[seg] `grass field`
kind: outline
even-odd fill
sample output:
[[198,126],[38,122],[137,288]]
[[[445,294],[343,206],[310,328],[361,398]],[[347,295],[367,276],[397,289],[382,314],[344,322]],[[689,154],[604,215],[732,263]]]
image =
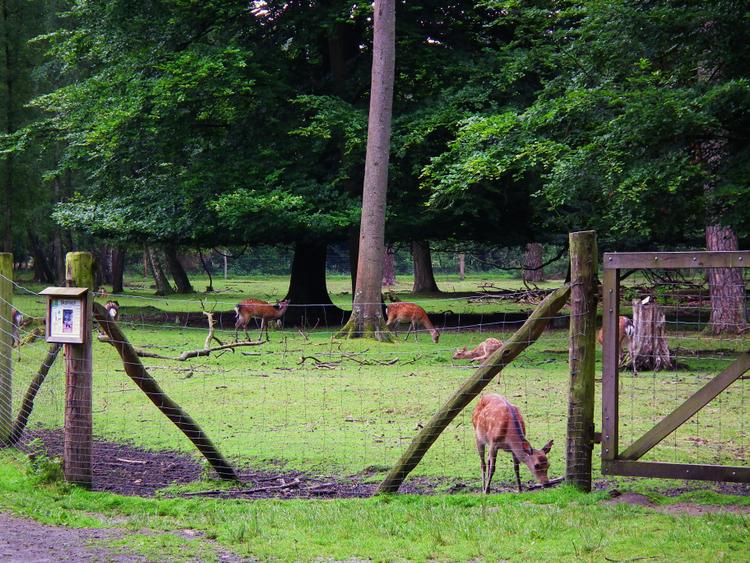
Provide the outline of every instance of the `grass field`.
[[[219,560],[219,548],[256,560],[298,561],[321,560],[424,561],[512,560],[517,561],[631,561],[651,559],[661,561],[750,561],[750,529],[745,512],[750,503],[746,497],[728,497],[708,493],[684,495],[673,499],[651,494],[656,509],[603,503],[607,493],[581,494],[568,487],[532,493],[487,496],[479,495],[393,496],[368,499],[320,501],[223,501],[207,499],[145,499],[89,492],[60,485],[40,485],[36,476],[25,470],[25,462],[12,452],[0,452],[0,507],[45,523],[79,527],[117,527],[129,531],[125,538],[107,541],[107,545],[124,548],[155,561]],[[670,508],[685,502],[716,505],[732,503],[737,511],[693,515]]]
[[[424,334],[418,342],[397,340],[394,344],[332,339],[332,330],[317,330],[304,334],[292,329],[272,332],[269,344],[240,351],[182,362],[151,359],[143,360],[166,392],[201,424],[224,454],[240,465],[283,467],[326,475],[367,473],[372,481],[380,478],[434,412],[470,373],[467,363],[450,359],[454,348],[465,345],[473,346],[488,336],[506,339],[510,332],[446,332],[436,346]],[[750,338],[715,339],[693,332],[671,333],[671,346],[680,354],[680,370],[642,374],[637,379],[624,372],[621,379],[622,445],[631,442],[732,361],[735,351],[747,349]],[[526,419],[529,439],[538,446],[553,438],[556,444],[551,453],[552,474],[562,474],[566,425],[568,376],[566,331],[548,331],[487,389],[504,395],[519,406]],[[125,375],[119,358],[109,345],[95,343],[94,431],[100,437],[153,449],[192,451],[192,445],[161,416]],[[745,464],[750,443],[745,434],[750,391],[747,380],[740,380],[646,457],[655,460]],[[479,476],[470,417],[471,407],[457,417],[413,474],[439,479],[447,485],[457,481],[476,486]],[[166,324],[153,325],[125,321],[122,325],[134,345],[168,356],[203,347],[205,329]],[[57,427],[62,424],[63,366],[59,361],[39,398],[29,427]],[[16,363],[15,392],[16,403],[45,354],[46,344],[39,342],[23,348],[23,361]],[[150,306],[162,309],[201,310],[197,296],[148,300]],[[508,457],[498,463],[497,481],[511,481],[513,468]],[[281,296],[285,280],[256,281],[272,296]],[[42,299],[28,295],[16,298],[19,306],[33,309]],[[232,331],[218,332],[220,338],[231,341]]]
[[[122,524],[137,532],[121,542],[153,559],[189,557],[213,558],[214,541],[243,555],[284,560],[369,558],[375,560],[553,559],[566,560],[748,560],[748,517],[740,514],[673,515],[637,507],[601,505],[604,494],[582,495],[567,488],[520,495],[439,494],[435,496],[323,501],[231,501],[124,498],[57,486],[36,488],[17,453],[0,455],[0,506],[45,521],[80,526]],[[445,332],[436,346],[426,337],[388,343],[334,340],[329,329],[304,333],[291,329],[271,331],[271,342],[258,347],[183,362],[154,359],[143,360],[163,389],[200,423],[222,452],[238,466],[302,471],[323,476],[356,476],[378,482],[426,421],[471,372],[466,363],[451,360],[452,349],[494,336],[505,339],[510,332],[483,331]],[[676,371],[621,375],[621,441],[626,446],[748,348],[750,337],[714,338],[672,327],[668,337],[682,364]],[[551,476],[563,475],[568,389],[568,331],[549,330],[486,389],[503,394],[522,409],[530,441],[538,447],[552,437]],[[149,449],[194,452],[191,444],[158,412],[125,375],[119,358],[109,344],[94,344],[94,429],[96,436]],[[747,431],[750,383],[741,379],[650,453],[645,459],[747,465],[750,442]],[[432,481],[439,492],[458,483],[478,492],[480,477],[470,418],[472,405],[454,420],[412,475]],[[206,329],[136,321],[137,315],[121,325],[134,345],[167,356],[202,347]],[[59,359],[38,397],[29,428],[56,428],[62,424],[64,389],[63,363]],[[231,304],[241,296],[283,297],[286,279],[235,280],[210,298]],[[659,495],[677,488],[702,491],[704,483],[608,478],[606,486],[648,493],[657,503],[674,502]],[[199,296],[154,298],[146,288],[128,298],[118,297],[125,310],[148,306],[167,311],[200,311]],[[45,354],[47,346],[40,341],[23,348],[22,360],[14,363],[14,408]],[[501,452],[495,480],[498,487],[512,483],[512,462]],[[44,303],[36,296],[18,294],[14,300],[26,313],[40,314]],[[204,539],[187,546],[173,531],[186,528],[200,531]],[[341,290],[334,299],[346,305],[348,277],[330,283]],[[727,498],[699,492],[689,498],[703,502],[727,502]],[[443,302],[423,298],[428,311],[442,311]],[[596,448],[594,478],[600,478]],[[231,331],[217,333],[224,340],[231,340]],[[522,479],[531,479],[522,467]]]

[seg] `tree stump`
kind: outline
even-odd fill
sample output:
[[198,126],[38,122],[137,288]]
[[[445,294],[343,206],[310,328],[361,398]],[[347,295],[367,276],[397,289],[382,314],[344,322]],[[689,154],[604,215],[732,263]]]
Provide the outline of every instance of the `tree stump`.
[[662,308],[651,298],[633,300],[633,320],[635,331],[633,338],[631,362],[634,362],[637,371],[657,371],[674,367],[674,362],[669,349],[666,334],[666,328],[665,315]]

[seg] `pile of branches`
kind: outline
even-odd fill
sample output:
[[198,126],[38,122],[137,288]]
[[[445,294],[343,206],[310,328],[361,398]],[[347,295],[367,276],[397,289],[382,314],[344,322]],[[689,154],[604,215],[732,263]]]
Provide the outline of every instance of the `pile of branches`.
[[498,287],[490,282],[484,282],[477,287],[483,294],[470,297],[467,303],[489,303],[503,301],[512,301],[516,303],[532,305],[537,305],[548,295],[554,291],[554,289],[541,289],[532,283],[524,282],[525,289],[506,289]]

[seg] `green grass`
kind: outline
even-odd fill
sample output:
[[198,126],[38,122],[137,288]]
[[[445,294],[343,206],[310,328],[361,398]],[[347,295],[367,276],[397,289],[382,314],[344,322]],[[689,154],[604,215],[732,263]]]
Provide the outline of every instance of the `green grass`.
[[[593,561],[647,558],[670,561],[750,561],[750,530],[746,516],[726,513],[695,516],[663,514],[650,509],[631,506],[602,504],[603,493],[584,495],[566,487],[532,493],[482,496],[478,495],[397,496],[367,499],[323,501],[228,501],[204,499],[145,499],[96,493],[65,486],[41,486],[25,472],[17,454],[3,451],[0,455],[0,507],[48,523],[78,527],[111,526],[129,529],[133,533],[108,544],[141,553],[153,560],[176,559],[215,559],[218,549],[229,550],[241,556],[288,561],[323,559],[368,559],[376,561],[407,560],[519,560]],[[188,529],[195,538],[188,541],[180,536]]]

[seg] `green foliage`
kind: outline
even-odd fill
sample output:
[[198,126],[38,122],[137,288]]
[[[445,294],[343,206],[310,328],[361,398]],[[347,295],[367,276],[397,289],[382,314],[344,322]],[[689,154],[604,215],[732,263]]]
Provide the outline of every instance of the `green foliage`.
[[26,472],[36,485],[62,485],[64,481],[63,466],[63,462],[61,458],[48,456],[44,448],[44,444],[38,439],[34,439],[26,446],[29,451],[26,464]]

